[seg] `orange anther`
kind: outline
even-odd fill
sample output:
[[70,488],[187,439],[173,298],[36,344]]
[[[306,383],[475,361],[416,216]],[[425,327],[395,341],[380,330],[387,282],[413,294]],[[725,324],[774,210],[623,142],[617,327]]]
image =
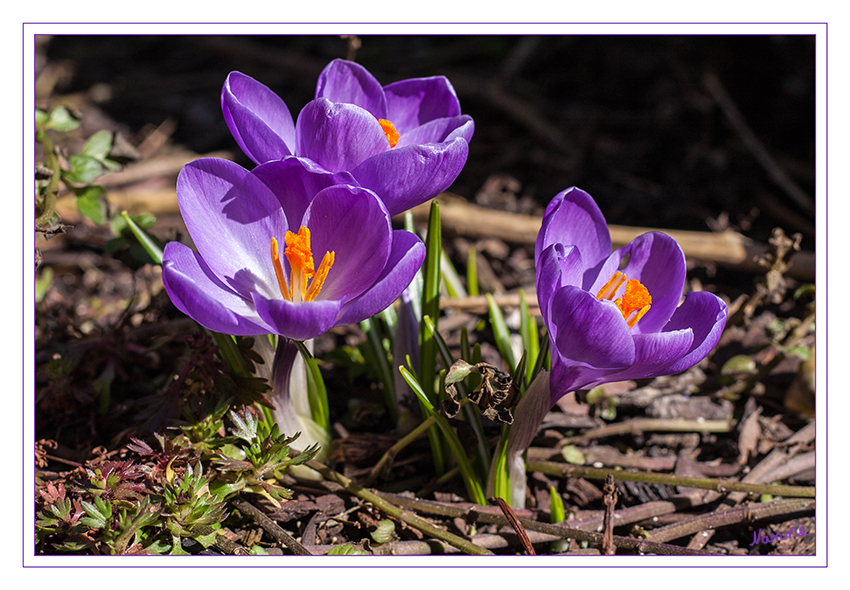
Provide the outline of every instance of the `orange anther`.
[[284,272],[280,259],[277,238],[271,238],[271,253],[273,265],[281,293],[284,299],[297,303],[303,301],[313,301],[319,294],[335,259],[335,252],[326,252],[318,271],[315,270],[310,240],[310,230],[305,226],[301,226],[296,234],[288,230],[284,237],[286,246],[284,252],[290,266],[289,288],[285,279]]
[[390,144],[391,148],[396,146],[399,140],[400,135],[395,128],[393,124],[389,120],[383,119],[378,119],[378,123],[379,122]]
[[[597,299],[613,300],[622,314],[630,329],[647,313],[651,306],[652,299],[647,288],[636,279],[627,279],[625,274],[618,270],[600,290],[597,295]],[[613,299],[625,282],[625,292],[621,298]]]

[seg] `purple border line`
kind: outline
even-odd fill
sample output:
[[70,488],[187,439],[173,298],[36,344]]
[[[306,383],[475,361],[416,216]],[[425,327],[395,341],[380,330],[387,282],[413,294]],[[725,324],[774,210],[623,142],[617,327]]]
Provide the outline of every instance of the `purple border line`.
[[[150,26],[186,25],[195,26],[236,26],[241,27],[286,25],[284,26],[318,25],[331,27],[336,26],[360,26],[364,25],[377,26],[407,25],[414,26],[451,26],[464,25],[473,26],[514,25],[518,26],[605,25],[624,27],[631,25],[671,26],[686,25],[702,26],[723,25],[757,25],[772,26],[787,25],[810,26],[823,26],[824,48],[823,56],[824,62],[824,149],[823,153],[824,165],[824,252],[825,270],[828,271],[828,184],[828,146],[829,142],[828,121],[828,81],[828,23],[824,21],[815,21],[793,22],[787,21],[765,22],[732,21],[692,22],[669,22],[657,21],[635,22],[600,22],[596,21],[562,22],[503,22],[499,21],[474,23],[466,22],[421,22],[417,23],[401,22],[320,22],[307,21],[293,22],[242,22],[238,23],[216,22],[193,23],[180,21],[170,22],[89,22],[67,23],[44,21],[22,22],[22,59],[26,54],[26,27],[31,26],[70,25],[75,26],[104,26],[117,25]],[[608,568],[627,569],[661,568],[670,569],[714,568],[755,569],[773,568],[780,569],[820,569],[828,567],[828,545],[825,549],[825,565],[723,565],[719,566],[705,565],[617,565],[606,563],[602,565],[547,565],[543,564],[495,565],[485,563],[473,565],[445,565],[441,563],[432,565],[327,565],[323,559],[322,564],[310,565],[265,565],[260,563],[248,565],[233,564],[217,565],[205,565],[201,563],[190,565],[170,565],[159,563],[148,565],[90,565],[76,564],[72,565],[54,564],[41,565],[37,564],[27,565],[26,560],[26,512],[22,510],[22,567],[26,569],[83,569],[95,567],[99,569],[132,568],[140,569],[151,568],[174,568],[178,569],[219,568],[235,569],[258,568],[314,569],[318,568],[341,569],[370,569],[377,566],[383,569],[408,569],[412,568],[445,569],[503,569],[510,568],[559,569],[569,568],[590,569]],[[26,234],[22,233],[22,300],[22,350],[26,349],[26,270],[24,265],[30,262],[26,248],[27,241]],[[822,521],[824,525],[824,533],[822,538],[825,542],[828,537],[828,447],[828,419],[824,417],[825,457],[825,487],[823,500],[825,517]],[[828,344],[828,272],[824,272],[824,320],[821,324],[824,331],[824,381],[828,382],[828,357],[826,348]],[[717,558],[736,558],[763,559],[797,557],[817,557],[817,546],[814,556],[801,556],[779,555],[766,556],[734,555],[718,555]],[[27,450],[26,439],[26,415],[24,411],[22,418],[22,443],[22,468],[26,467]],[[209,32],[195,33],[177,32],[173,33],[156,33],[163,36],[192,35],[226,36],[228,33]],[[624,35],[634,35],[657,36],[672,34],[659,32],[643,33],[604,33],[611,36]],[[22,107],[26,108],[26,71],[22,67]],[[26,207],[28,201],[25,197],[22,201],[22,215],[25,233],[29,219]],[[22,144],[26,149],[27,115],[24,111],[22,118]],[[52,560],[61,559],[65,557],[78,561],[84,561],[86,556],[56,555],[47,557]],[[742,33],[716,33],[726,35],[771,35],[776,33],[764,32]],[[22,477],[22,499],[27,500],[27,485],[26,478]],[[28,183],[25,169],[22,179],[24,196],[28,193]],[[818,37],[821,33],[782,33],[789,36],[796,35]],[[655,557],[666,561],[677,556],[648,556],[642,556],[641,561]],[[26,383],[24,379],[22,408],[26,408],[27,398]],[[480,36],[493,35],[511,35],[512,33],[498,32],[494,33],[473,33]],[[815,71],[815,113],[817,113],[817,67]],[[22,373],[26,375],[27,369],[26,356],[22,353]],[[434,35],[439,33],[395,33],[399,35]],[[710,33],[678,33],[684,36],[704,36]],[[80,33],[93,36],[102,35],[123,35],[112,33]],[[824,394],[825,415],[828,416],[828,395]],[[537,33],[542,36],[557,36],[565,33]],[[570,35],[598,35],[602,33],[579,33],[571,32]],[[257,36],[268,36],[280,33],[252,33]],[[192,556],[193,561],[197,559],[204,562],[204,556]],[[209,556],[218,561],[229,556]],[[509,559],[513,556],[500,555],[496,557]],[[41,559],[33,553],[31,559]],[[430,561],[434,556],[422,556]],[[817,286],[817,264],[815,270],[816,276],[815,285]],[[817,65],[817,44],[816,46],[815,64]],[[515,556],[520,559],[529,560],[524,556]],[[469,556],[455,556],[465,560]],[[321,35],[324,33],[308,33],[312,35]],[[444,560],[454,556],[442,556]],[[517,32],[517,36],[528,32]],[[815,132],[817,137],[818,128],[816,124]],[[146,33],[132,33],[142,36]],[[32,33],[31,41],[37,33]],[[817,370],[815,376],[817,390]],[[35,434],[34,423],[32,433]],[[121,556],[125,559],[131,556]],[[549,556],[554,559],[559,556]],[[34,374],[32,382],[34,388]],[[314,556],[318,558],[328,556]],[[34,305],[34,301],[29,302]]]

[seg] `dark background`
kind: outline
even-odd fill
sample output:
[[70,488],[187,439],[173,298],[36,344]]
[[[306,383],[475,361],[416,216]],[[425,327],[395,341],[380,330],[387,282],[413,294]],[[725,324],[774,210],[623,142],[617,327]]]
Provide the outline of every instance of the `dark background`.
[[[479,203],[536,213],[559,191],[576,184],[594,195],[609,223],[700,230],[732,228],[763,242],[775,226],[804,233],[803,249],[814,249],[814,216],[788,197],[786,188],[773,181],[733,129],[704,82],[706,75],[715,75],[757,138],[810,200],[814,195],[815,112],[813,36],[720,35],[716,36],[365,36],[354,57],[384,84],[409,77],[447,75],[457,91],[463,112],[474,117],[476,128],[467,165],[450,190],[473,200],[490,178],[510,197],[499,202],[480,194]],[[251,167],[232,139],[221,115],[219,96],[224,79],[231,70],[243,71],[278,92],[295,116],[313,96],[317,75],[330,59],[350,55],[350,39],[337,36],[289,36],[56,36],[44,41],[46,60],[66,66],[54,92],[87,94],[131,138],[170,118],[177,124],[171,141],[198,153],[230,149],[241,164]]]

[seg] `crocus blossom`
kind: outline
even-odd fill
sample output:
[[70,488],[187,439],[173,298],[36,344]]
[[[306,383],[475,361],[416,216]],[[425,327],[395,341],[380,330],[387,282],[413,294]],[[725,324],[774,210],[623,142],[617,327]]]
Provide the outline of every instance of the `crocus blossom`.
[[523,506],[525,483],[522,454],[532,440],[546,414],[557,400],[574,390],[590,388],[609,382],[655,377],[684,371],[703,359],[717,343],[726,324],[727,306],[719,297],[707,292],[691,292],[682,299],[686,270],[684,253],[674,239],[661,232],[645,233],[612,253],[612,244],[604,217],[591,196],[576,187],[557,194],[547,207],[535,246],[537,298],[550,341],[551,373],[542,372],[529,387],[516,409],[507,449],[511,502],[515,506]]
[[320,74],[314,99],[303,108],[295,121],[283,100],[263,84],[240,72],[232,72],[225,81],[221,97],[223,114],[232,134],[245,154],[258,164],[292,155],[309,158],[330,172],[349,171],[360,185],[372,190],[383,199],[391,216],[402,212],[433,197],[450,186],[465,164],[474,127],[471,117],[461,114],[459,102],[451,83],[443,76],[402,80],[383,87],[362,65],[338,59],[329,63]]
[[612,253],[610,236],[603,216],[591,196],[575,187],[558,194],[548,205],[535,246],[537,296],[544,322],[549,332],[552,359],[551,398],[552,403],[568,392],[614,381],[645,378],[682,372],[704,358],[717,342],[725,325],[727,306],[719,297],[707,292],[692,292],[682,298],[686,272],[685,256],[674,238],[660,232],[647,232]]
[[185,166],[178,177],[177,190],[180,210],[197,252],[178,242],[168,243],[163,254],[163,282],[172,301],[179,309],[210,330],[233,335],[277,334],[299,340],[311,339],[338,325],[358,322],[388,307],[410,282],[424,259],[425,247],[413,233],[392,229],[390,216],[381,200],[371,191],[360,186],[346,173],[334,174],[320,168],[308,160],[292,157],[262,165],[249,172],[234,162],[215,158],[198,159]]

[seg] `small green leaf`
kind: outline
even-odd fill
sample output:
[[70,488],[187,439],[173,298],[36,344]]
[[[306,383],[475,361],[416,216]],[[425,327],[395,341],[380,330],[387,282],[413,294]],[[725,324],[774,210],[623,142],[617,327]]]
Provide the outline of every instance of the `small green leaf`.
[[586,402],[591,405],[594,405],[606,398],[604,387],[598,386],[593,388],[588,391],[585,397]]
[[79,121],[73,117],[65,107],[61,106],[55,109],[50,113],[49,118],[45,125],[45,128],[63,132],[69,131],[75,129],[79,126]]
[[585,456],[583,452],[578,449],[573,445],[566,445],[561,450],[561,454],[565,461],[568,463],[576,465],[585,465]]
[[445,384],[448,385],[464,380],[474,371],[474,366],[462,360],[459,360],[452,364],[446,376]]
[[53,276],[53,271],[51,267],[42,267],[40,277],[35,279],[35,302],[40,303],[46,294],[52,282]]
[[350,544],[344,544],[342,545],[338,545],[332,548],[326,555],[369,555],[369,553],[358,549]]
[[106,221],[107,211],[107,205],[105,197],[106,192],[103,187],[94,185],[75,190],[77,206],[81,214],[90,219],[97,224],[101,224]]
[[69,157],[69,162],[71,166],[71,170],[63,173],[63,177],[65,180],[73,183],[86,184],[91,182],[103,173],[103,168],[100,162],[96,159],[84,154],[74,154]]
[[749,374],[753,374],[757,373],[757,369],[755,361],[750,357],[746,355],[736,355],[729,359],[723,366],[721,370],[721,375]]
[[208,534],[204,535],[198,535],[193,538],[198,542],[205,548],[209,548],[214,544],[217,533],[216,531],[213,531]]
[[168,555],[190,555],[189,553],[182,549],[182,542],[180,537],[172,534],[172,546],[171,551],[169,551]]
[[105,130],[101,130],[91,136],[85,144],[81,153],[98,160],[102,160],[106,158],[111,150],[112,146],[112,132]]
[[562,522],[566,519],[566,516],[564,504],[562,497],[558,493],[554,486],[550,486],[549,490],[550,494],[550,523],[554,524]]
[[35,109],[35,128],[41,128],[45,126],[49,120],[49,116],[47,112],[43,110],[39,109]]
[[385,519],[378,522],[376,530],[372,531],[370,535],[375,542],[381,544],[389,542],[394,538],[395,528],[395,523],[391,520]]
[[806,346],[801,345],[789,348],[786,352],[788,355],[792,355],[797,357],[804,361],[809,359],[811,354],[810,348]]
[[112,517],[112,508],[110,503],[95,495],[93,504],[84,500],[80,501],[81,505],[88,516],[80,519],[81,523],[92,528],[99,529],[106,529]]

